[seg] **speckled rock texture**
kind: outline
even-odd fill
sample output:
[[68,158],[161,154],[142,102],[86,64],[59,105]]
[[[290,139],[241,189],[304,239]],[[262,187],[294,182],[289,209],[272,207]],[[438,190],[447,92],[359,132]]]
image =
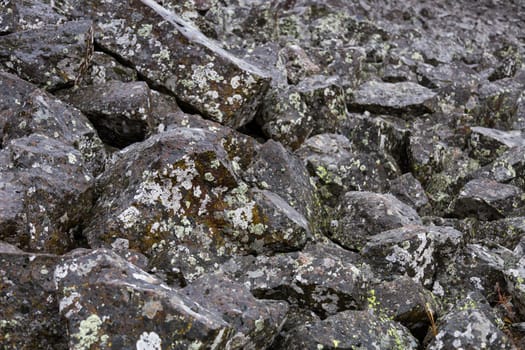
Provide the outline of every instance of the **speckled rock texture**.
[[323,0],[0,0],[0,350],[185,349],[196,350],[371,349],[378,350],[525,349],[525,5],[522,0]]

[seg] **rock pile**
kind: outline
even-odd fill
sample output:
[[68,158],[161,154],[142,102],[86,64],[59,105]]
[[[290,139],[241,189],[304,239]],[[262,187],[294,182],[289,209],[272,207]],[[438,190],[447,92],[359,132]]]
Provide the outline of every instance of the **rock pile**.
[[4,0],[0,10],[0,349],[429,349],[525,349],[525,65],[525,6],[521,0],[448,1],[236,0],[109,0]]

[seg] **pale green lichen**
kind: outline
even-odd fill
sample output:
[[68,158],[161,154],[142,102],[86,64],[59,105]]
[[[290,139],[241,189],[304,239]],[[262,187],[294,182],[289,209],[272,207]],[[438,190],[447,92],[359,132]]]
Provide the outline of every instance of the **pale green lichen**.
[[95,344],[99,343],[100,345],[104,344],[107,339],[107,334],[104,338],[104,335],[100,335],[100,329],[103,322],[98,315],[92,314],[86,319],[80,322],[79,329],[78,333],[72,334],[71,337],[77,341],[74,345],[73,350],[86,350],[91,348]]

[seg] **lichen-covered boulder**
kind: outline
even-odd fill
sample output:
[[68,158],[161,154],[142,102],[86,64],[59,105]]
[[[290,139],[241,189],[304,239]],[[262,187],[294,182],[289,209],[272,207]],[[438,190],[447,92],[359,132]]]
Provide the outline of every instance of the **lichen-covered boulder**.
[[427,196],[420,182],[410,173],[406,173],[390,181],[389,182],[389,192],[395,196],[395,197],[411,207],[419,210],[424,207],[428,205],[429,201]]
[[461,232],[449,227],[426,226],[410,225],[380,233],[370,237],[364,246],[361,254],[370,265],[383,276],[390,278],[401,275],[407,275],[427,287],[432,286],[435,273],[442,262],[452,259],[456,254],[463,235]]
[[2,9],[0,9],[0,35],[8,34],[16,30],[18,17],[18,10],[16,5],[16,1],[8,0],[4,2]]
[[218,314],[235,329],[235,333],[228,342],[226,349],[264,349],[270,347],[285,321],[288,308],[288,304],[284,302],[265,300],[257,300],[246,286],[232,281],[220,274],[206,274],[191,283],[180,292],[186,296],[208,310],[212,310]]
[[7,16],[0,23],[7,27],[4,34],[44,28],[48,25],[59,25],[64,23],[68,20],[65,16],[56,12],[52,2],[47,2],[42,0],[16,1],[6,0],[3,5],[5,4],[0,11],[0,17]]
[[504,271],[505,279],[508,283],[506,285],[510,293],[510,298],[511,296],[513,304],[518,310],[520,315],[525,314],[525,257],[521,257],[517,262],[508,264]]
[[427,350],[439,350],[465,348],[466,349],[515,349],[509,337],[480,310],[477,308],[453,311],[443,316],[439,323],[438,329],[438,333],[428,346]]
[[32,135],[11,140],[0,151],[0,180],[1,184],[0,193],[0,239],[15,245],[25,250],[60,254],[82,244],[80,226],[91,208],[94,188],[94,178],[85,165],[80,152],[73,147],[56,140],[40,134],[30,134]]
[[485,240],[499,244],[509,249],[513,250],[525,236],[525,217],[521,216],[519,217],[513,217],[490,221],[481,222],[474,228],[475,232],[473,239],[476,241],[480,241]]
[[386,158],[378,153],[365,152],[357,150],[345,136],[336,134],[320,134],[307,139],[295,153],[302,159],[311,174],[317,181],[317,188],[322,198],[327,204],[335,206],[341,196],[348,191],[361,191],[384,192],[387,188],[387,183],[390,173],[387,169],[392,167],[396,170],[395,165],[390,164]]
[[494,161],[480,168],[475,170],[468,174],[468,179],[475,179],[484,178],[493,180],[502,183],[514,183],[518,186],[523,189],[525,188],[525,147],[513,147],[504,153]]
[[53,271],[60,258],[54,255],[46,254],[36,254],[24,252],[11,245],[0,241],[0,308],[1,312],[0,327],[0,343],[4,349],[49,349],[64,350],[68,349],[68,342],[64,329],[65,325],[59,314],[59,303],[53,280]]
[[346,118],[346,111],[344,90],[338,84],[336,77],[315,76],[304,80],[296,86],[275,86],[270,89],[266,97],[260,117],[257,121],[266,135],[270,138],[276,140],[293,149],[297,148],[311,135],[336,131]]
[[264,71],[236,57],[222,48],[213,40],[206,37],[190,23],[180,17],[174,12],[151,0],[110,3],[98,0],[72,1],[71,6],[63,9],[73,18],[89,18],[95,22],[95,38],[100,46],[130,63],[141,76],[175,95],[180,101],[205,117],[235,128],[242,126],[253,119],[269,83],[269,79]]
[[91,246],[108,246],[117,238],[129,239],[131,249],[137,249],[152,259],[151,264],[176,279],[191,280],[235,254],[241,254],[296,250],[304,246],[310,233],[308,220],[294,208],[286,198],[270,191],[252,189],[240,178],[242,158],[249,155],[245,149],[241,152],[230,141],[239,140],[225,134],[219,129],[176,128],[154,136],[143,142],[132,145],[115,154],[113,161],[99,181],[100,196],[96,204],[90,221],[86,226],[85,233]]
[[451,202],[450,212],[455,216],[461,218],[471,216],[477,217],[481,220],[493,220],[511,216],[513,211],[525,204],[522,190],[516,186],[499,183],[493,180],[485,179],[480,178],[469,181],[461,190],[458,196],[452,204]]
[[301,252],[278,254],[271,256],[253,256],[236,257],[225,263],[221,268],[227,276],[247,286],[253,294],[260,298],[282,300],[288,301],[291,305],[310,310],[323,317],[348,309],[363,309],[365,305],[365,290],[370,278],[369,273],[365,268],[358,267],[358,256],[354,253],[345,250],[332,243],[316,243],[307,245]]
[[83,87],[62,93],[58,95],[62,100],[80,109],[90,120],[96,129],[99,136],[105,143],[115,147],[122,148],[134,142],[141,142],[153,132],[154,122],[151,111],[152,101],[150,89],[145,82],[124,82],[112,81],[102,84]]
[[66,319],[69,347],[75,349],[101,348],[173,349],[190,348],[224,348],[232,333],[232,328],[218,313],[208,310],[195,302],[182,293],[167,286],[160,280],[140,269],[109,250],[102,249],[91,251],[75,251],[67,255],[54,269],[54,279],[59,297],[60,315]]
[[435,111],[435,100],[436,94],[431,90],[412,82],[390,83],[370,81],[361,85],[348,99],[348,105],[350,110],[359,112],[368,111],[372,113],[397,115],[409,118],[414,115],[418,115]]
[[418,342],[407,329],[398,323],[387,319],[379,317],[367,311],[344,311],[317,322],[305,324],[294,329],[285,335],[283,344],[279,349],[301,350],[306,349],[310,350],[327,349],[355,349],[359,348],[370,349],[418,349]]
[[360,250],[366,242],[369,237],[376,235],[384,231],[401,227],[405,225],[414,225],[421,224],[421,219],[415,210],[402,202],[392,195],[388,194],[381,194],[363,191],[352,191],[345,194],[335,212],[334,216],[330,225],[330,238],[347,249]]
[[525,138],[521,130],[505,131],[481,127],[471,127],[470,144],[471,149],[470,154],[471,157],[478,160],[482,166],[487,164],[493,161],[511,148],[525,146]]
[[104,147],[95,130],[89,121],[82,113],[39,89],[35,86],[8,73],[0,72],[0,131],[2,148],[6,147],[9,141],[36,133],[46,136],[64,144],[75,148],[80,154],[79,158],[93,175],[98,175],[103,169],[106,157]]
[[389,317],[410,329],[413,334],[417,332],[425,332],[427,328],[432,327],[429,317],[433,317],[435,321],[439,316],[441,308],[434,296],[431,292],[424,288],[422,284],[416,282],[411,278],[407,276],[403,276],[392,281],[384,281],[379,284],[371,286],[367,294],[368,307],[373,310],[376,314]]
[[63,24],[14,33],[0,37],[0,67],[4,70],[12,73],[45,89],[52,90],[79,82],[85,74],[90,63],[93,50],[93,23],[89,21],[71,21]]
[[120,63],[113,57],[105,53],[96,50],[93,54],[91,62],[86,73],[83,78],[79,83],[80,86],[99,85],[112,81],[129,82],[138,80],[138,74],[135,70]]

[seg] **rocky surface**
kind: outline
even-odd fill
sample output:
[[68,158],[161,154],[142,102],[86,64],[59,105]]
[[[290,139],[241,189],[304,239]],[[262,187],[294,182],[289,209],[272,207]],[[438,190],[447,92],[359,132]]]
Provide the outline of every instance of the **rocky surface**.
[[0,349],[401,349],[525,349],[525,5],[519,0],[402,1],[278,0],[110,1],[6,0],[0,5]]

